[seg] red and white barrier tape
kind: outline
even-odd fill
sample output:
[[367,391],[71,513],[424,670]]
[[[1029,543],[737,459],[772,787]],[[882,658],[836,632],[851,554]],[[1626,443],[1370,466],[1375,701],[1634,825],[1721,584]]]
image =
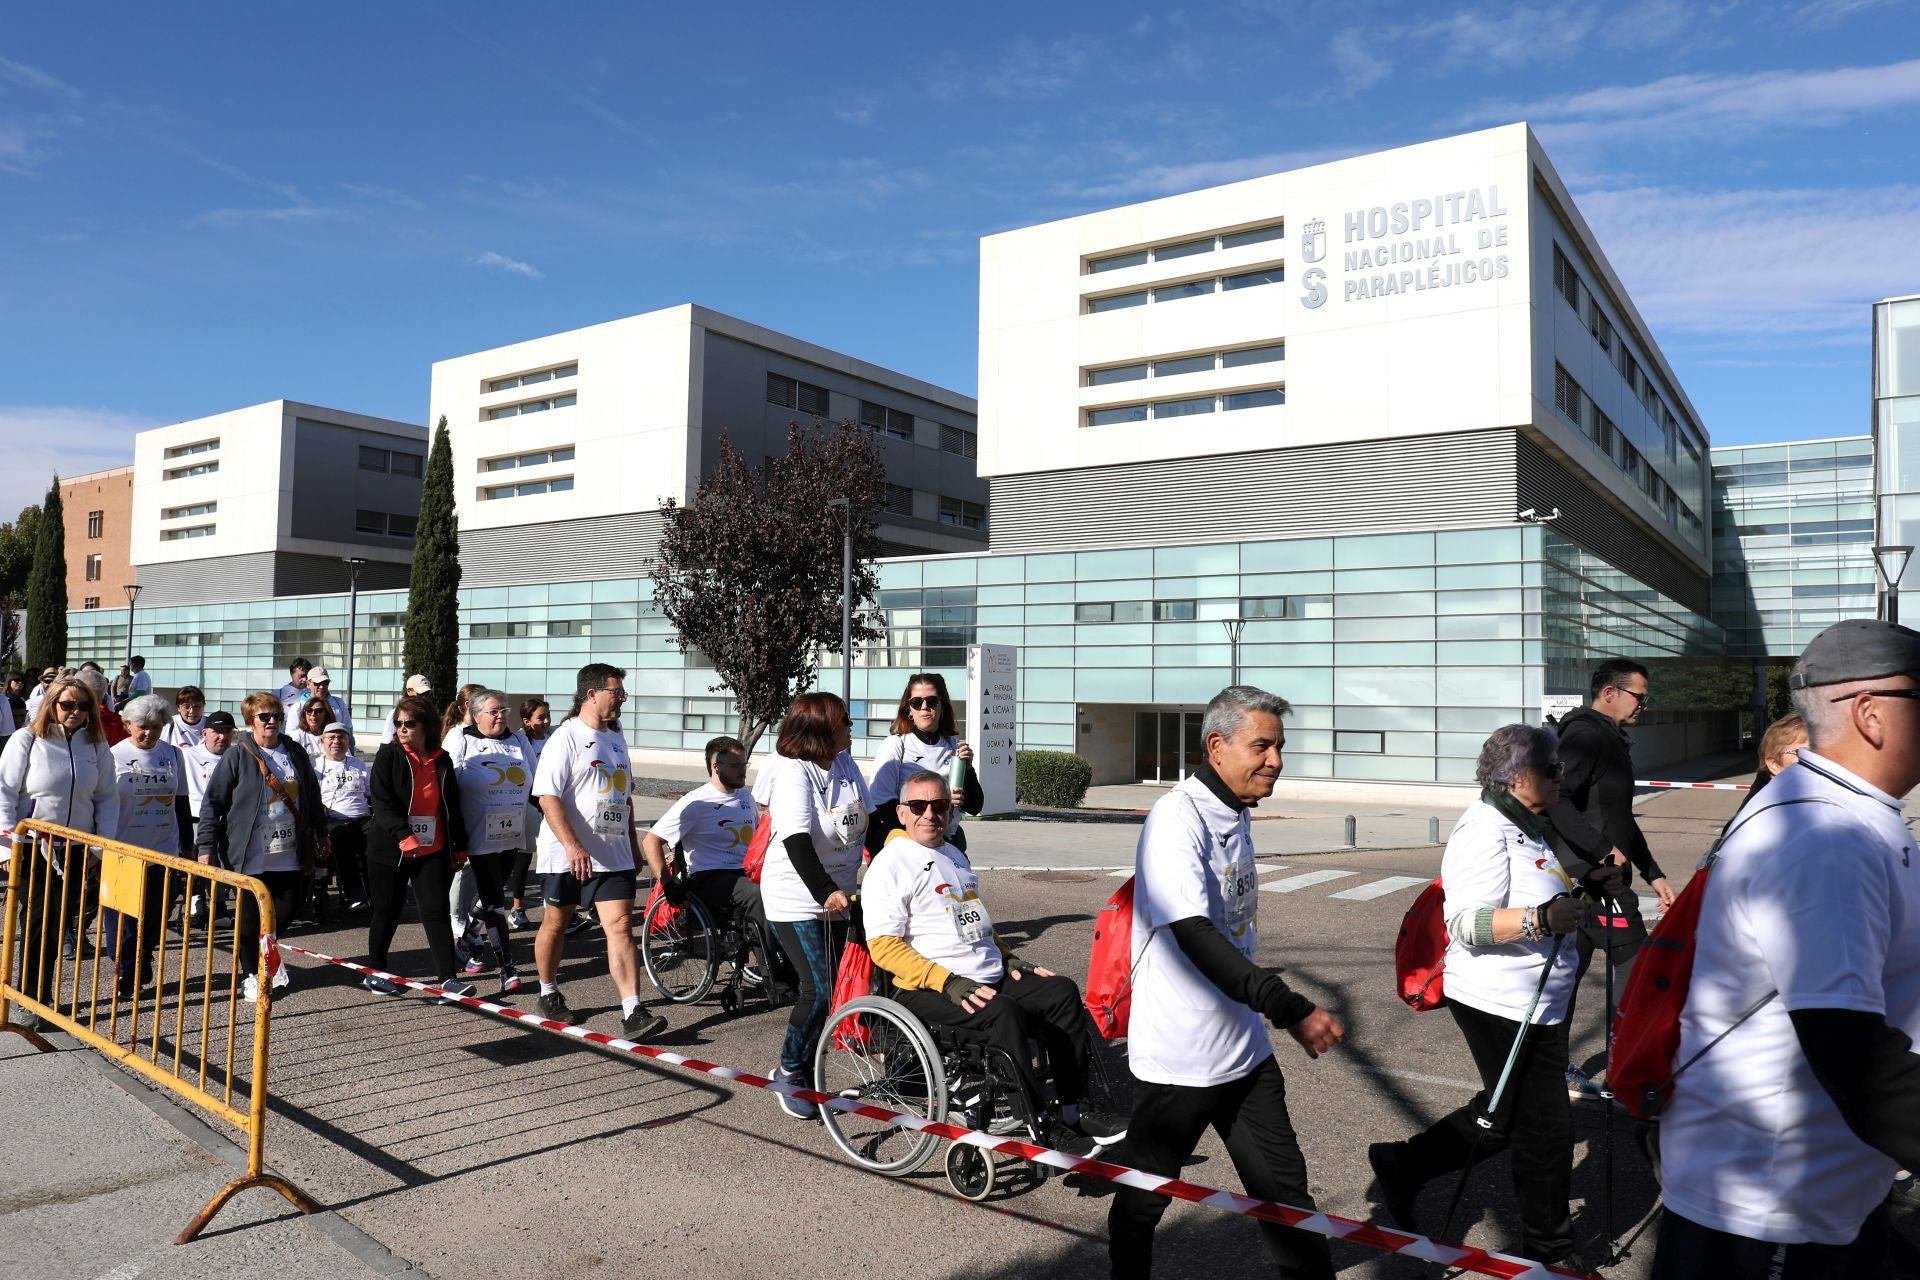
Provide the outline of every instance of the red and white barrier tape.
[[1701,789],[1745,792],[1750,790],[1750,784],[1734,784],[1676,781],[1658,781],[1634,780],[1634,787],[1672,789]]
[[446,995],[441,988],[281,941],[279,949],[440,997],[446,1003],[463,1005],[545,1030],[866,1118],[1079,1174],[1377,1249],[1507,1280],[1522,1277],[1567,1277],[1594,1280],[1585,1273],[1491,1251],[1439,1242],[1424,1236],[1152,1174],[1126,1166],[1081,1157],[831,1095],[569,1024],[475,997]]

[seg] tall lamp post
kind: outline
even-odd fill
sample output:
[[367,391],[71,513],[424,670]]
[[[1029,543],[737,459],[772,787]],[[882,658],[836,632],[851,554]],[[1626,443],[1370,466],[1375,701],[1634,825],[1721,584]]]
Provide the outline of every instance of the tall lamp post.
[[342,557],[349,576],[349,623],[346,650],[346,667],[345,700],[350,716],[353,708],[353,685],[357,631],[357,578],[360,571],[367,562],[365,558],[351,557]]
[[1237,618],[1222,619],[1221,623],[1227,634],[1230,646],[1231,677],[1230,684],[1237,687],[1240,683],[1240,640],[1245,624],[1245,619]]
[[851,585],[853,561],[850,499],[843,497],[828,501],[827,506],[841,508],[843,513],[842,604],[841,664],[842,668],[842,698],[851,716]]
[[1876,565],[1885,583],[1883,614],[1885,620],[1895,623],[1899,621],[1898,599],[1900,581],[1915,548],[1909,545],[1874,546]]
[[142,589],[139,584],[126,584],[123,588],[128,599],[129,611],[127,639],[124,662],[130,667],[133,654],[133,636],[135,609],[135,604]]

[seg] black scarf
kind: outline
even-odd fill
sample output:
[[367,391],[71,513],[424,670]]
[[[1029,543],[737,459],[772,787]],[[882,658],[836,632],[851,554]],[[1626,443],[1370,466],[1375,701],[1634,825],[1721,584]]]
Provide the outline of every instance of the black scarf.
[[1532,839],[1545,842],[1549,828],[1549,822],[1545,815],[1534,812],[1521,802],[1506,788],[1488,788],[1482,790],[1481,799],[1491,805],[1504,817]]

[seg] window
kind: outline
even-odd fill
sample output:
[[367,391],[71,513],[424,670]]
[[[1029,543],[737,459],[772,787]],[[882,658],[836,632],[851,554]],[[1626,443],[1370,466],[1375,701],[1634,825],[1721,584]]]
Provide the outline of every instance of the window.
[[1221,283],[1224,290],[1229,291],[1269,284],[1284,282],[1284,266],[1277,265],[1272,267],[1224,277]]
[[220,465],[218,461],[212,461],[166,471],[162,477],[166,480],[174,480],[217,473]]
[[358,451],[360,470],[401,475],[419,478],[423,475],[424,456],[410,452],[373,447],[362,445]]
[[940,500],[939,519],[940,523],[957,525],[971,529],[980,529],[986,526],[987,510],[986,505],[943,496]]
[[1183,258],[1213,252],[1216,246],[1214,237],[1203,238],[1160,246],[1153,250],[1153,258],[1156,262]]
[[160,535],[161,540],[166,541],[182,540],[212,536],[215,532],[217,526],[211,523],[203,525],[163,530]]
[[1217,280],[1210,278],[1201,280],[1182,282],[1155,287],[1152,291],[1152,298],[1155,303],[1162,303],[1215,293]]
[[891,484],[885,484],[881,507],[885,514],[909,518],[913,517],[913,492],[910,487]]
[[1115,408],[1090,410],[1087,415],[1088,426],[1116,425],[1123,423],[1147,421],[1149,408],[1144,404]]
[[190,648],[207,645],[221,645],[224,641],[224,632],[199,632],[197,633],[160,633],[155,635],[153,642],[155,648]]
[[956,427],[942,424],[939,429],[940,448],[944,452],[970,459],[977,458],[978,439],[976,433]]
[[1385,750],[1384,743],[1384,731],[1357,731],[1336,729],[1334,735],[1334,749],[1339,752],[1353,752],[1383,754]]
[[168,520],[215,514],[217,510],[217,501],[210,501],[165,509],[162,513],[162,518]]
[[490,472],[537,466],[575,460],[574,446],[564,446],[550,450],[483,460],[480,465],[482,471]]
[[84,598],[83,604],[83,608],[87,610],[97,610],[100,606],[100,598],[96,596],[89,596]]
[[1283,385],[1213,396],[1189,397],[1086,411],[1086,425],[1092,427],[1153,420],[1171,419],[1229,411],[1285,404],[1285,393]]
[[913,415],[872,402],[862,400],[860,414],[860,424],[878,433],[883,433],[894,438],[911,441],[913,437]]
[[1216,366],[1217,357],[1212,353],[1204,355],[1181,357],[1155,361],[1152,366],[1152,373],[1155,378],[1165,377],[1197,372],[1212,371]]
[[1089,299],[1087,305],[1089,314],[1096,314],[1145,305],[1148,300],[1147,290],[1140,290],[1132,292]]
[[533,385],[551,380],[574,377],[577,373],[577,363],[570,363],[524,374],[488,380],[483,388],[489,393],[508,390],[521,386]]
[[1324,618],[1332,615],[1332,597],[1328,595],[1296,595],[1253,598],[1242,598],[1241,603],[1241,617],[1250,620],[1267,620],[1287,618]]
[[767,379],[767,402],[817,417],[827,417],[829,402],[827,389],[782,375],[769,373]]
[[167,448],[163,455],[164,459],[172,459],[204,453],[219,449],[220,441],[218,437],[185,445]]
[[1092,259],[1088,260],[1088,272],[1096,273],[1146,264],[1150,260],[1146,249],[1132,252]]
[[88,513],[87,522],[87,538],[96,539],[102,537],[103,523],[103,511],[96,510]]
[[1282,222],[1223,235],[1220,239],[1222,249],[1231,249],[1259,243],[1265,243],[1284,238],[1284,223]]
[[488,409],[486,415],[488,420],[497,420],[573,406],[577,403],[577,393],[567,393],[546,398]]
[[1222,368],[1235,368],[1264,363],[1284,361],[1285,357],[1285,342],[1241,349],[1222,353]]
[[1153,621],[1190,621],[1196,618],[1196,602],[1190,599],[1185,600],[1158,600],[1153,603]]
[[1087,374],[1088,385],[1093,386],[1109,385],[1125,382],[1145,379],[1148,375],[1148,365],[1143,362],[1110,368],[1089,370]]
[[1229,394],[1223,397],[1223,408],[1227,411],[1283,405],[1285,404],[1285,388],[1271,388],[1263,390]]
[[1206,254],[1221,249],[1231,249],[1278,240],[1284,237],[1284,220],[1234,232],[1180,240],[1150,247],[1086,259],[1086,271],[1091,274],[1144,265],[1150,261],[1167,262]]
[[1603,350],[1611,354],[1613,347],[1613,330],[1608,318],[1596,304],[1590,308],[1589,327],[1593,337]]
[[1579,305],[1579,282],[1578,277],[1561,248],[1556,243],[1554,247],[1553,268],[1553,286],[1577,312]]
[[1153,418],[1158,419],[1209,414],[1215,411],[1215,397],[1203,397],[1155,402],[1152,406]]
[[538,637],[570,637],[591,635],[591,621],[584,619],[571,620],[485,622],[469,624],[469,638],[480,639]]
[[489,487],[481,490],[481,500],[495,500],[515,497],[567,492],[574,488],[574,479],[571,475],[544,480],[537,480]]
[[85,557],[85,581],[99,581],[103,573],[103,555],[93,554]]
[[1085,623],[1108,622],[1128,623],[1147,621],[1150,602],[1135,600],[1114,602],[1084,603],[1076,605],[1076,621]]
[[1075,622],[1080,623],[1101,623],[1113,621],[1113,605],[1110,601],[1101,603],[1081,603],[1075,605]]
[[412,539],[415,534],[418,522],[417,516],[362,509],[356,511],[356,533]]
[[1581,405],[1582,393],[1578,385],[1561,365],[1556,364],[1555,373],[1555,403],[1557,408],[1577,425],[1581,423]]
[[1083,370],[1086,386],[1103,386],[1143,380],[1149,377],[1159,378],[1220,369],[1232,369],[1285,361],[1285,343],[1280,342],[1217,352],[1165,357],[1122,365]]

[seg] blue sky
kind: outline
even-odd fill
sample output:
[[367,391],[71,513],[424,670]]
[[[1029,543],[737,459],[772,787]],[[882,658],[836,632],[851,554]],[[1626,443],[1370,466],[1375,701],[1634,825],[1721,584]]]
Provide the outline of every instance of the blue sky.
[[133,430],[280,397],[423,421],[431,360],[688,300],[971,393],[976,383],[977,237],[997,230],[1523,118],[1533,123],[1719,444],[1842,434],[1866,429],[1868,300],[1920,290],[1920,10],[1914,0],[1652,1],[1500,7],[1224,2],[1186,9],[1100,4],[514,5],[12,5],[0,52],[0,513],[38,496],[52,466],[70,474],[128,459]]

